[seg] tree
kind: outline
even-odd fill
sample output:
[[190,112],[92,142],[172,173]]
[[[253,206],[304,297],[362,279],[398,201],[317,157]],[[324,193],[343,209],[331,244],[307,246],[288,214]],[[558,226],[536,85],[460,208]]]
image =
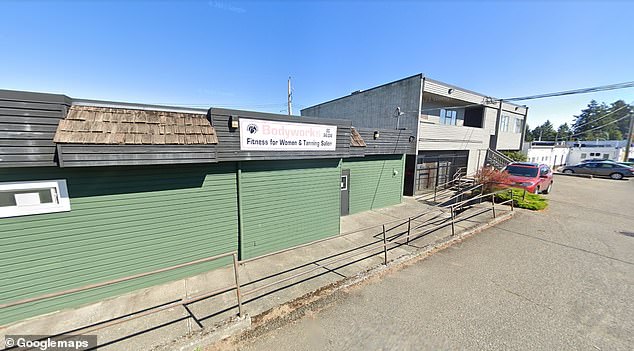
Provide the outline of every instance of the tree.
[[626,103],[622,100],[617,100],[610,105],[610,110],[613,114],[614,120],[621,120],[616,123],[617,128],[625,139],[629,131],[629,120],[628,116],[632,116],[634,113],[634,106],[630,105]]
[[532,131],[527,123],[526,127],[525,140],[523,141],[528,142],[532,142],[534,140],[533,136]]
[[567,123],[563,123],[565,124],[560,125],[557,130],[557,140],[569,140],[572,134],[572,131],[570,127]]
[[533,140],[540,141],[554,141],[557,133],[554,128],[551,122],[548,120],[531,131]]
[[627,120],[626,116],[632,112],[632,107],[620,100],[613,103],[609,106],[604,103],[599,104],[596,100],[592,100],[588,105],[586,109],[582,110],[580,115],[574,116],[575,120],[572,128],[574,138],[577,139],[589,140],[600,139],[619,140],[623,139],[624,132],[627,128],[624,124],[620,124],[619,118],[623,118],[622,122]]

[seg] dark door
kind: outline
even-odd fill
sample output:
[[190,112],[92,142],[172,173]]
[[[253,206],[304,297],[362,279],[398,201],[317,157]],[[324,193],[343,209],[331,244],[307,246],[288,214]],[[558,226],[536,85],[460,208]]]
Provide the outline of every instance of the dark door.
[[350,169],[342,169],[341,178],[341,186],[340,184],[341,192],[341,215],[344,216],[349,214],[349,198],[350,176]]

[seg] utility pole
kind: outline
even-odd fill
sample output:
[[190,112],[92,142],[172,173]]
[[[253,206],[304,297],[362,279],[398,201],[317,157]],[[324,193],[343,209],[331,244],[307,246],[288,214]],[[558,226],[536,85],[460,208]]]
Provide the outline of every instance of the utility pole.
[[625,160],[623,161],[627,162],[629,160],[630,154],[630,146],[634,141],[634,114],[630,112],[630,121],[628,135],[627,142],[625,148]]
[[291,78],[289,75],[288,82],[287,100],[288,108],[288,114],[289,116],[292,115],[292,99],[291,82]]

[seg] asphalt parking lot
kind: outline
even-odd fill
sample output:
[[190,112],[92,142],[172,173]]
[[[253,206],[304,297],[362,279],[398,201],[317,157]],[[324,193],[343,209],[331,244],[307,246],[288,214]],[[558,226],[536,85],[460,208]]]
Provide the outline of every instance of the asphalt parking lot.
[[317,313],[237,346],[245,350],[364,350],[368,349],[409,350],[431,349],[596,350],[631,350],[634,343],[634,182],[556,176],[549,208],[541,212],[520,211],[514,218],[465,241],[373,283],[351,290],[336,302]]

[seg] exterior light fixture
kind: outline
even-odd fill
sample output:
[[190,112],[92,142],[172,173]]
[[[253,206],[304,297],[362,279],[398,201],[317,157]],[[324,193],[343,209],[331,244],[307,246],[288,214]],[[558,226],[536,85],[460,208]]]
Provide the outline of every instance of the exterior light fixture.
[[380,135],[379,131],[374,131],[373,137],[375,138],[373,139],[378,139]]
[[229,118],[229,126],[230,130],[234,130],[239,128],[239,125],[238,116],[234,115],[231,115]]
[[452,94],[454,90],[455,89],[452,88],[448,89],[448,94]]

